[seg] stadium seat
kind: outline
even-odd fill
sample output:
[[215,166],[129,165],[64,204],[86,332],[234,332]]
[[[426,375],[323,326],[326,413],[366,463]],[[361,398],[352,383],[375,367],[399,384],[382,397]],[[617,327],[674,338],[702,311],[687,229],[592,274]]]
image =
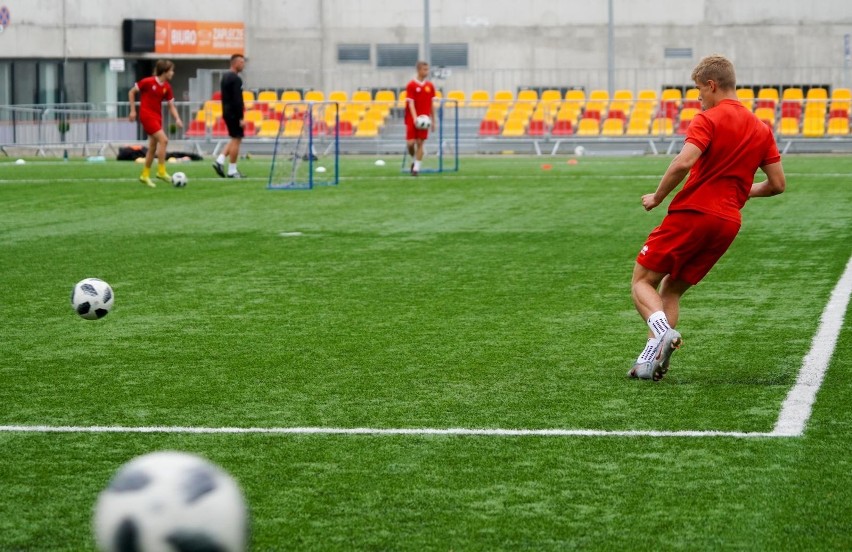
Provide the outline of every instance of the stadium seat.
[[626,135],[631,136],[647,136],[648,134],[650,123],[650,116],[638,115],[634,112],[634,114],[631,118],[627,126]]
[[485,90],[475,90],[472,91],[468,105],[470,107],[487,107],[490,103],[490,94]]
[[217,91],[214,91],[211,96],[211,100],[217,101],[221,101],[221,91]]
[[250,110],[248,109],[253,109],[255,101],[255,97],[254,92],[245,89],[242,93],[243,101],[245,109]]
[[373,138],[379,136],[379,126],[375,120],[369,119],[365,119],[360,122],[356,128],[354,136],[361,138]]
[[661,118],[669,118],[673,120],[677,118],[679,113],[680,107],[679,101],[670,99],[665,99],[660,102],[660,107],[656,117]]
[[650,132],[653,135],[670,136],[674,134],[674,128],[673,119],[668,117],[658,117],[653,120]]
[[735,91],[741,103],[750,111],[754,109],[754,104],[755,96],[753,88],[739,88]]
[[676,88],[668,88],[662,90],[660,98],[661,103],[666,102],[672,102],[679,107],[683,98],[681,90]]
[[555,136],[567,136],[573,134],[573,125],[571,120],[565,119],[557,119],[550,133]]
[[253,109],[254,110],[248,110],[244,112],[244,119],[247,121],[251,121],[257,123],[261,121],[265,118],[264,114],[261,110],[257,110]]
[[253,121],[246,121],[244,125],[243,131],[245,137],[252,137],[256,135],[257,131],[257,124]]
[[795,118],[798,119],[801,117],[802,111],[802,104],[797,101],[785,100],[781,102],[781,117]]
[[483,119],[480,124],[479,131],[479,136],[496,136],[500,134],[500,126],[497,121],[488,119]]
[[278,95],[275,91],[271,90],[263,90],[258,93],[256,101],[260,103],[273,104],[278,101]]
[[449,90],[446,99],[455,101],[455,103],[451,102],[444,104],[448,106],[459,107],[465,107],[466,93],[462,90]]
[[608,119],[618,119],[627,120],[627,112],[617,109],[613,109],[612,106],[615,102],[609,106],[610,108],[608,114]]
[[811,117],[809,118],[805,118],[802,125],[802,135],[806,137],[821,137],[825,135],[825,117]]
[[349,101],[349,97],[347,92],[342,90],[331,90],[327,98],[327,101],[331,101],[336,102],[345,103]]
[[586,113],[595,111],[601,114],[606,114],[610,102],[609,91],[601,89],[591,90],[585,106]]
[[614,118],[610,117],[604,121],[601,131],[601,136],[622,136],[624,133],[625,122],[623,118]]
[[499,90],[495,92],[492,100],[490,106],[504,106],[507,108],[511,106],[514,101],[514,94],[509,90]]
[[547,124],[542,120],[531,120],[527,129],[527,134],[530,136],[541,136],[546,135],[547,131]]
[[656,109],[658,101],[658,96],[656,91],[651,89],[643,89],[638,92],[636,102],[634,106],[634,112],[638,111],[647,113],[649,117]]
[[755,116],[759,119],[774,127],[775,123],[775,109],[767,107],[757,107],[754,112]]
[[398,95],[396,104],[398,108],[403,108],[403,109],[407,108],[407,93],[405,90],[401,90]]
[[834,88],[831,95],[831,100],[829,106],[829,110],[842,109],[846,110],[848,113],[852,107],[852,91],[848,88]]
[[584,90],[567,90],[565,93],[563,107],[569,107],[576,110],[578,113],[585,107],[586,101],[586,96]]
[[842,109],[834,108],[829,111],[828,116],[830,118],[849,118],[849,113],[848,109]]
[[[590,109],[586,109],[583,113],[583,118],[597,119],[599,122],[602,118],[602,114],[600,110]],[[592,105],[591,103],[586,105]]]
[[227,126],[224,120],[220,117],[221,118],[217,119],[212,128],[212,137],[228,137],[228,131]]
[[782,116],[779,126],[779,134],[784,136],[799,135],[799,121],[798,117],[788,117]]
[[350,121],[340,120],[338,124],[338,135],[342,137],[352,136],[354,131],[354,127]]
[[[377,91],[373,100],[375,102],[382,103],[390,105],[394,103],[397,99],[395,94],[393,90],[387,89]],[[405,91],[400,93],[400,99],[404,100]]]
[[320,136],[325,135],[329,133],[329,126],[327,122],[323,120],[318,120],[313,123],[312,130],[312,134],[315,136]]
[[531,89],[524,89],[519,91],[516,100],[526,102],[538,102],[539,98],[537,90]]
[[694,88],[687,89],[685,94],[684,96],[684,100],[698,100],[700,95],[700,92],[698,88]]
[[766,108],[770,108],[774,109],[779,100],[779,91],[775,88],[762,88],[758,90],[757,99],[755,103],[755,109]]
[[828,119],[828,126],[826,134],[834,136],[844,136],[848,135],[850,130],[848,117],[833,117]]
[[524,136],[526,128],[524,121],[519,119],[508,119],[503,127],[501,134],[504,137],[515,137]]
[[302,97],[301,92],[297,90],[285,90],[281,92],[280,101],[283,102],[288,103],[297,102],[302,102]]
[[293,119],[285,122],[283,131],[282,136],[287,137],[297,137],[301,135],[302,130],[304,126],[304,120]]
[[558,90],[552,89],[542,90],[540,101],[537,108],[540,108],[544,110],[546,114],[550,114],[551,118],[554,115],[562,101],[562,95]]
[[185,132],[185,136],[194,138],[205,137],[207,132],[207,127],[205,121],[195,119],[197,120],[190,121],[188,126]]
[[801,103],[804,98],[803,89],[798,87],[788,87],[783,90],[781,97],[781,101],[796,101]]
[[579,122],[576,134],[579,136],[598,136],[600,133],[600,121],[597,119],[583,117]]
[[701,110],[701,104],[700,100],[694,99],[684,99],[681,108],[684,109],[694,109]]
[[270,138],[274,138],[278,135],[280,127],[280,121],[273,119],[266,119],[261,122],[257,134],[258,137]]
[[[373,101],[373,99],[370,90],[357,90],[352,93],[350,100],[353,103],[369,103]],[[395,96],[390,101],[391,103],[395,102]],[[389,92],[393,95],[393,91],[386,91]]]
[[310,90],[305,93],[304,97],[304,101],[309,101],[320,102],[325,101],[325,95],[323,91],[319,90]]
[[680,115],[680,120],[691,121],[701,110],[694,108],[686,107],[681,110]]
[[675,133],[679,135],[685,135],[693,119],[685,119],[681,118],[678,123]]

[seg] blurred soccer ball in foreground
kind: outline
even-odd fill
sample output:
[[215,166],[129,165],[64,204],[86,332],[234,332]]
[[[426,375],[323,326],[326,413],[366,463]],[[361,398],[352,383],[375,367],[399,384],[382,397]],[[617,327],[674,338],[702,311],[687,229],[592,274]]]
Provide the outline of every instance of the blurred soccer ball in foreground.
[[248,537],[248,514],[243,494],[234,479],[222,469],[201,457],[181,452],[156,452],[137,457],[120,467],[107,488],[100,493],[95,508],[93,522],[96,543],[101,551],[108,552],[134,551],[139,552],[237,552],[246,550]]
[[84,319],[93,320],[102,318],[108,314],[113,306],[114,300],[114,294],[110,285],[105,281],[95,278],[87,278],[77,283],[72,290],[71,299],[71,303],[76,313]]
[[431,118],[426,115],[419,115],[415,120],[415,127],[422,130],[429,129],[431,126]]
[[173,186],[178,187],[184,187],[188,184],[188,179],[185,173],[181,172],[175,172],[172,176],[172,182]]

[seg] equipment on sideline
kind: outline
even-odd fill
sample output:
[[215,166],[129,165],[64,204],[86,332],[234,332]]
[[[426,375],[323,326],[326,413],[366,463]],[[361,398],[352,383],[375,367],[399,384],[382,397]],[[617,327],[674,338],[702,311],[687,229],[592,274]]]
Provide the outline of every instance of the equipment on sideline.
[[[340,107],[338,102],[294,102],[284,105],[284,112],[288,118],[281,126],[276,138],[267,189],[310,189],[319,185],[337,185],[339,181],[339,135]],[[320,166],[325,167],[325,171],[315,170]]]

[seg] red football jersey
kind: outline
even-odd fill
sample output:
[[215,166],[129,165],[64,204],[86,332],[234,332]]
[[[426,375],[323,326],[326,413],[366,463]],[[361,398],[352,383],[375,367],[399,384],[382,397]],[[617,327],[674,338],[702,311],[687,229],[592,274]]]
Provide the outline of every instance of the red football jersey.
[[668,211],[697,211],[715,215],[739,223],[741,219],[740,210],[746,203],[757,169],[780,161],[780,155],[771,129],[740,103],[735,100],[724,100],[715,106],[697,115],[688,128],[685,140],[701,149],[703,153],[694,165],[683,188],[672,200]]
[[[423,114],[431,116],[432,112],[432,102],[435,96],[435,86],[429,81],[420,82],[413,78],[408,84],[406,90],[406,101],[410,100],[414,102],[414,108],[418,116]],[[406,104],[405,117],[406,123],[413,124],[411,112]]]
[[174,98],[172,89],[168,81],[160,83],[153,75],[140,80],[135,84],[140,92],[140,105],[139,114],[140,120],[155,118],[161,121],[162,113],[162,101],[170,101]]

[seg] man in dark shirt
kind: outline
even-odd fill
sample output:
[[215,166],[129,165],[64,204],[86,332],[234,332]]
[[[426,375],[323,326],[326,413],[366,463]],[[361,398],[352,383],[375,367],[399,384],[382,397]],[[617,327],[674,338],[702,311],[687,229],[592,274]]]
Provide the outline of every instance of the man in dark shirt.
[[239,75],[245,67],[245,57],[240,54],[233,54],[230,60],[230,69],[222,78],[220,83],[222,107],[222,115],[227,127],[230,140],[218,157],[213,165],[214,170],[222,177],[226,177],[224,165],[227,156],[229,160],[227,178],[243,178],[242,174],[237,170],[237,162],[241,145],[241,141],[244,135],[244,106],[242,85],[243,81]]

